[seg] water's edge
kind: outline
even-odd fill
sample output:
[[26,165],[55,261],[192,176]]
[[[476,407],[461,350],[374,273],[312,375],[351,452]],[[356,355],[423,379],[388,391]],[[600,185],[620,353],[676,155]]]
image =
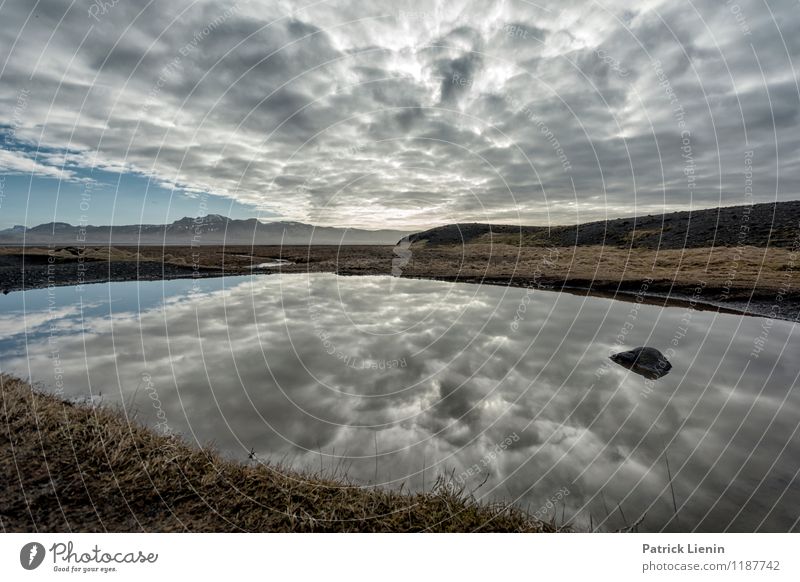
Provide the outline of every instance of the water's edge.
[[[531,288],[537,291],[562,292],[574,295],[603,298],[627,302],[634,302],[666,307],[684,307],[704,311],[716,311],[720,313],[768,318],[796,322],[800,313],[800,303],[783,297],[778,308],[776,298],[753,297],[746,301],[721,301],[700,297],[681,291],[651,291],[644,281],[625,281],[626,287],[639,286],[637,291],[620,288],[612,289],[598,288],[590,282],[567,280],[560,284],[542,284],[532,285],[530,281],[502,278],[451,276],[431,276],[401,275],[403,279],[427,280],[520,288]],[[4,288],[2,292],[6,294],[53,287],[61,287],[137,281],[146,282],[182,279],[199,279],[279,274],[280,266],[226,272],[218,269],[205,268],[195,271],[158,264],[157,268],[141,269],[141,262],[137,269],[112,269],[100,276],[80,279],[74,276],[61,276],[53,280],[33,276],[33,283],[26,285],[14,285]],[[340,276],[364,276],[366,273],[334,272],[330,272]],[[705,288],[710,294],[718,290]],[[389,276],[383,273],[369,274]]]

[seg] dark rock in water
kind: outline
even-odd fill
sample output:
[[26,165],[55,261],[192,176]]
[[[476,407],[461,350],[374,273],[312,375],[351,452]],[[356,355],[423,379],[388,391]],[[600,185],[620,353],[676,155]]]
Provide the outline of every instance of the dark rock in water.
[[616,363],[628,369],[649,379],[657,379],[662,377],[668,373],[672,366],[666,358],[659,350],[649,347],[638,347],[631,350],[611,355],[610,359]]

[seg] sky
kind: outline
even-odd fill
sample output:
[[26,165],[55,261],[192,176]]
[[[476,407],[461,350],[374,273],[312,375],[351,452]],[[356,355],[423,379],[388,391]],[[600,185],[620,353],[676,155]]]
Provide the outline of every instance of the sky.
[[565,224],[627,216],[800,198],[800,92],[796,72],[800,56],[800,7],[796,0],[682,0],[529,2],[525,1],[283,1],[34,0],[0,5],[0,228],[54,221],[97,224],[161,223],[206,213],[347,227],[416,230],[453,222]]

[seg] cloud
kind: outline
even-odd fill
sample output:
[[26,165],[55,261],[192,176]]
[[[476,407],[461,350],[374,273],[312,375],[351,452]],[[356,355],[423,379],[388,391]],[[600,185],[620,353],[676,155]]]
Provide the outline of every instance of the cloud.
[[[791,30],[799,17],[794,3],[787,0],[764,6],[744,2],[737,14],[711,0],[686,5],[654,0],[631,10],[625,2],[496,3],[490,6],[478,1],[430,2],[321,3],[306,7],[298,3],[181,1],[168,4],[128,0],[89,16],[85,5],[49,0],[32,5],[4,5],[0,45],[7,57],[0,86],[0,124],[13,126],[19,138],[53,151],[67,151],[83,167],[111,168],[152,175],[159,184],[215,193],[258,206],[288,219],[351,226],[420,228],[451,221],[568,222],[641,212],[747,203],[743,181],[744,151],[754,150],[755,201],[794,199],[799,195],[800,94],[794,72],[800,48]],[[1,161],[7,170],[74,180],[75,170],[6,150]],[[681,106],[693,148],[695,183],[687,182],[675,106]],[[21,91],[29,92],[24,110],[13,113]],[[408,213],[411,199],[426,212]]]
[[66,168],[58,166],[45,164],[18,151],[0,150],[0,170],[9,174],[23,174],[54,178],[59,180],[72,181],[82,181],[74,172]]

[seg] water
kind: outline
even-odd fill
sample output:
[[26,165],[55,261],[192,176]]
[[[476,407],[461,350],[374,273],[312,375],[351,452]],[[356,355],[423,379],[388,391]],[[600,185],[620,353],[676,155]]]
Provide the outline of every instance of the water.
[[268,262],[264,262],[251,266],[252,270],[253,269],[274,268],[293,264],[292,262],[287,260],[281,259],[276,259]]
[[[101,397],[161,431],[181,433],[187,441],[214,445],[229,457],[246,461],[252,449],[256,458],[346,476],[366,485],[429,490],[441,474],[483,499],[514,502],[547,519],[555,512],[581,527],[620,528],[646,514],[641,530],[797,531],[800,496],[798,473],[800,398],[797,392],[799,337],[789,322],[522,289],[376,277],[343,277],[316,273],[96,285],[37,290],[0,297],[0,368],[37,381],[67,397]],[[667,351],[673,370],[654,383],[609,361],[608,353],[643,345]]]

